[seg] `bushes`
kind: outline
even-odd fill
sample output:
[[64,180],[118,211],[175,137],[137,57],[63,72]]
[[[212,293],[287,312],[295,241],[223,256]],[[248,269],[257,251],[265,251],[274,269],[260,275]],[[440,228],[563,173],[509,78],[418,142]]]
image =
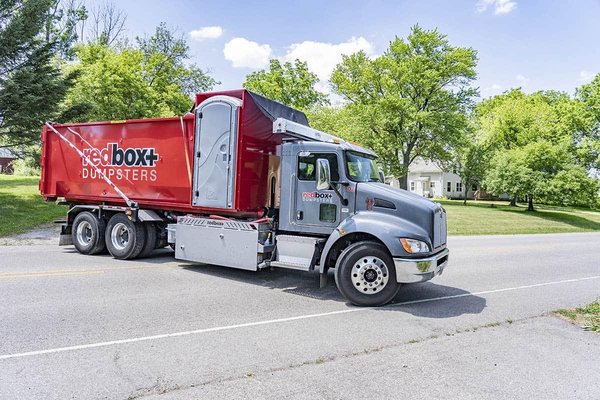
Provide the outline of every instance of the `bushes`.
[[27,157],[22,159],[18,159],[13,162],[14,175],[21,176],[40,176],[40,169],[39,164],[35,158],[31,157]]
[[543,200],[551,204],[570,206],[575,206],[592,207],[597,206],[600,201],[598,196],[599,182],[597,179],[589,177],[586,171],[583,167],[573,166],[571,168],[558,172],[548,183]]

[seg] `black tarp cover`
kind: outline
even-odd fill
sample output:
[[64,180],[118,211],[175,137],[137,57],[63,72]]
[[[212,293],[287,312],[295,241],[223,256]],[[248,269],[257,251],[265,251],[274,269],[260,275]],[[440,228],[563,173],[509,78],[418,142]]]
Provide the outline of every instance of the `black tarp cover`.
[[278,118],[284,118],[303,125],[307,126],[309,125],[307,117],[303,112],[287,106],[281,103],[277,102],[255,93],[247,91],[250,95],[256,104],[266,117],[267,116],[271,121],[275,121]]

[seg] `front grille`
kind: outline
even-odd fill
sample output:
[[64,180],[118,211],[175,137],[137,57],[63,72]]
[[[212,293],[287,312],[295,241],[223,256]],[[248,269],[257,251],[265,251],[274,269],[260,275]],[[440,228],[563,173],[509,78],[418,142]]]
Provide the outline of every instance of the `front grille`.
[[447,238],[447,234],[446,213],[444,209],[440,206],[438,210],[434,214],[433,228],[434,232],[433,242],[434,248],[439,248],[446,244]]

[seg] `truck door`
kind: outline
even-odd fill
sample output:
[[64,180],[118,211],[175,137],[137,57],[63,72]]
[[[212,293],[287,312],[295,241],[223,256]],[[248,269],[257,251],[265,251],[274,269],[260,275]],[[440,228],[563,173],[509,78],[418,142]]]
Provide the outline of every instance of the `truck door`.
[[239,99],[227,96],[215,96],[208,99],[199,105],[196,112],[195,153],[194,184],[193,189],[192,204],[196,206],[216,208],[233,208],[235,169],[235,150],[237,138],[238,116],[238,110],[242,103]]
[[311,152],[303,151],[298,154],[297,161],[297,175],[295,192],[294,197],[295,201],[292,218],[294,219],[293,224],[300,231],[308,233],[325,234],[330,234],[333,229],[340,223],[341,203],[339,198],[333,190],[324,190],[318,191],[316,187],[316,160],[320,158],[329,160],[332,181],[339,181],[339,162],[337,153],[317,152]]

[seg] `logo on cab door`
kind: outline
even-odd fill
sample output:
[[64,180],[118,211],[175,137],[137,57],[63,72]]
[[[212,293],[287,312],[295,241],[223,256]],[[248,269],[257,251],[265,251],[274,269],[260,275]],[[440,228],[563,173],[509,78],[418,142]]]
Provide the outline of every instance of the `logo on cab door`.
[[302,201],[317,202],[331,202],[333,198],[333,194],[331,193],[322,193],[314,191],[315,192],[302,192]]

